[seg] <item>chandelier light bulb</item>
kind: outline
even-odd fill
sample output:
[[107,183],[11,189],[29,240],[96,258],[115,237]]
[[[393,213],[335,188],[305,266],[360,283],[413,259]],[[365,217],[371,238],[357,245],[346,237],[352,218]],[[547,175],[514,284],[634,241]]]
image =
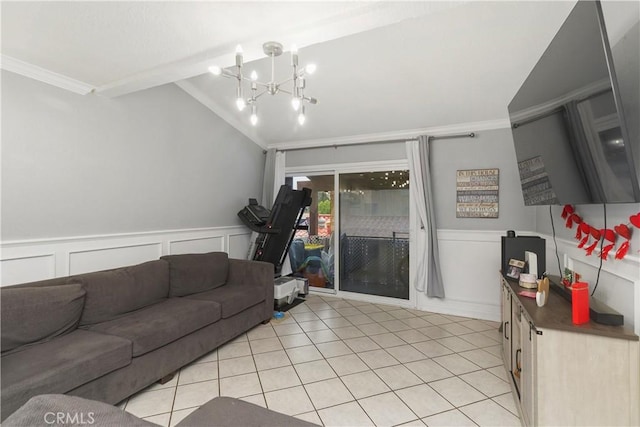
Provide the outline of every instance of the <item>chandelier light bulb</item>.
[[214,65],[208,68],[208,70],[214,75],[219,76],[222,74],[222,70],[221,67]]
[[305,121],[306,121],[305,110],[304,106],[303,105],[298,116],[298,122],[301,126],[304,125]]
[[258,121],[257,110],[257,106],[254,104],[252,104],[251,107],[251,112],[250,121],[253,126],[256,126]]
[[299,110],[301,103],[300,99],[296,97],[294,97],[293,99],[292,97],[291,103],[294,110],[297,111]]
[[256,72],[254,69],[251,73],[250,77],[252,81],[256,82],[258,77]]
[[243,111],[246,106],[246,103],[244,99],[242,98],[237,98],[236,101],[236,105],[239,111]]
[[298,52],[298,50],[297,45],[293,44],[291,47],[291,52],[292,56],[293,54],[297,54]]
[[239,69],[240,68],[243,66],[243,54],[242,47],[239,45],[237,45],[236,49],[235,58],[236,65]]
[[307,64],[305,68],[306,73],[310,74],[310,75],[314,73],[315,72],[317,68],[316,64]]

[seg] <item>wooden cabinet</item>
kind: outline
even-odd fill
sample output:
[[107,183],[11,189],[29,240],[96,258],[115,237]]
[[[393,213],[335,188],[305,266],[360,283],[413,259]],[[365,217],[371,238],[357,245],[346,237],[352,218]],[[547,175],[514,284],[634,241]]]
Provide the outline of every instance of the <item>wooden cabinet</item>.
[[535,300],[518,295],[520,289],[517,282],[505,279],[501,274],[502,304],[503,350],[505,368],[512,383],[512,388],[523,425],[554,425],[640,425],[640,350],[638,338],[629,328],[600,325],[592,322],[577,326],[571,323],[571,304],[552,292],[545,307],[537,307]]

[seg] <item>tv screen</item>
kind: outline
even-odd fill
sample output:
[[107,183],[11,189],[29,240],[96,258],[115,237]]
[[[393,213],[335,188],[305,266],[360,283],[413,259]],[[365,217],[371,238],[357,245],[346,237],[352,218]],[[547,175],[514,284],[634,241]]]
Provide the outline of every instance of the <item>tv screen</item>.
[[[623,83],[624,99],[620,98],[620,87],[616,78],[614,62],[599,2],[579,1],[566,20],[511,102],[508,107],[525,205],[612,203],[625,203],[640,202],[640,191],[638,173],[640,150],[637,133],[629,135],[622,106],[637,113],[638,97],[638,23],[619,42],[625,63],[617,63],[633,81]],[[628,117],[632,122],[631,130],[637,128],[638,117]]]

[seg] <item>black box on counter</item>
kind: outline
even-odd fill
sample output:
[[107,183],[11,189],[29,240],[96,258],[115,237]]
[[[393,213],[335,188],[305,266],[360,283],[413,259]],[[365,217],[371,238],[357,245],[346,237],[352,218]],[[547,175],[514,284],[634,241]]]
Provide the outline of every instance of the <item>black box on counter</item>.
[[515,237],[501,236],[501,268],[503,272],[507,272],[510,259],[525,260],[525,252],[528,251],[537,254],[537,271],[539,278],[546,270],[546,240],[537,236],[521,236]]

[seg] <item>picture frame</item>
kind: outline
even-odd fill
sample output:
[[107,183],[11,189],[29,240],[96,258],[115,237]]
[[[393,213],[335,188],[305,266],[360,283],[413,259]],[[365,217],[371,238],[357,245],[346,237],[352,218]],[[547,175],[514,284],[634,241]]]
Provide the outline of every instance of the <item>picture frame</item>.
[[505,273],[507,277],[517,280],[519,279],[519,277],[525,266],[525,261],[518,260],[513,258],[509,260],[507,270]]
[[456,218],[498,218],[499,214],[499,168],[492,168],[490,169],[479,169],[457,170],[456,175]]

